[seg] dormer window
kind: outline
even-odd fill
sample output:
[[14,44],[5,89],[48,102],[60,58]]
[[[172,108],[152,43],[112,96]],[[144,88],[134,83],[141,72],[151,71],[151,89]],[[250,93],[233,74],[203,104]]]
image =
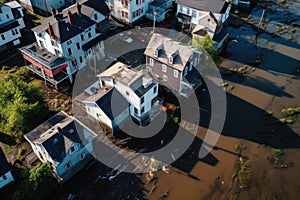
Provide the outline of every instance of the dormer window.
[[158,57],[158,49],[155,49],[154,52],[154,56],[157,57]]
[[170,56],[169,59],[169,64],[173,64],[173,56]]

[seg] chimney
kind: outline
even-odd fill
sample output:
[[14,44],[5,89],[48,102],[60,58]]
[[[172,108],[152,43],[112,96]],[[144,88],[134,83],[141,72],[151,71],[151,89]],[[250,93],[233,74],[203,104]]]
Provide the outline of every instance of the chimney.
[[56,11],[52,5],[51,6],[51,11],[53,17],[56,13]]
[[51,39],[55,39],[52,27],[49,22],[48,28],[48,32],[50,36]]
[[76,8],[78,16],[82,15],[81,14],[81,6],[78,2],[76,5]]
[[68,10],[67,14],[68,22],[71,26],[72,25],[71,12]]
[[56,128],[57,133],[60,133],[58,134],[62,133],[62,129],[59,127]]

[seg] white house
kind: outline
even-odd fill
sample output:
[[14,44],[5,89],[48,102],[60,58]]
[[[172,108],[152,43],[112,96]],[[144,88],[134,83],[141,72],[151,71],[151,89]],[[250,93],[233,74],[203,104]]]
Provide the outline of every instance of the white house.
[[34,152],[41,161],[49,163],[51,168],[58,178],[59,182],[63,183],[84,167],[92,158],[91,153],[93,150],[92,140],[96,137],[96,134],[79,121],[63,112],[60,112],[49,119],[25,135],[26,140],[29,142]]
[[148,10],[150,3],[154,0],[105,0],[106,3],[111,11],[111,15],[115,18],[125,23],[130,24],[131,24],[144,17],[145,15]]
[[[128,66],[122,63],[118,62],[99,75],[99,82],[97,82],[85,90],[83,96],[79,97],[86,107],[87,113],[105,124],[114,131],[114,130],[123,125],[124,120],[130,116],[136,121],[141,124],[152,117],[152,112],[159,109],[160,105],[157,99],[158,91],[158,84],[153,79],[151,73],[144,71],[137,71],[128,68]],[[88,97],[83,98],[85,94]]]
[[0,179],[0,189],[7,185],[8,184],[14,181],[14,179],[11,172],[11,168],[7,161],[7,160],[1,147],[0,148]]
[[199,24],[199,20],[210,12],[222,15],[221,16],[220,22],[225,23],[226,22],[229,16],[231,7],[231,4],[230,4],[224,0],[177,0],[177,15],[178,21],[185,24],[189,24],[193,27],[194,27]]
[[90,56],[96,48],[101,57],[104,57],[103,34],[109,30],[109,24],[108,20],[109,10],[104,2],[104,8],[101,4],[93,3],[97,0],[90,0],[88,1],[83,1],[82,4],[76,4],[60,12],[56,11],[53,7],[52,12],[52,16],[44,19],[39,26],[32,29],[36,38],[36,43],[27,46],[20,49],[24,58],[28,63],[27,67],[34,72],[42,77],[47,81],[53,84],[57,87],[57,84],[68,78],[72,82],[73,78],[72,75],[86,65],[86,58]]
[[21,28],[22,30],[25,26],[23,19],[23,14],[21,6],[16,2],[18,1],[14,1],[4,4],[0,3],[0,51],[2,51],[20,44],[21,32]]

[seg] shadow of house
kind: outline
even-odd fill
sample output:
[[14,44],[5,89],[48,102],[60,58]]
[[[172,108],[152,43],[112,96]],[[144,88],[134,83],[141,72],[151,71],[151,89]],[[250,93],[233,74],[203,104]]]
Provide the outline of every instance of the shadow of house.
[[285,91],[285,87],[279,87],[273,82],[269,80],[262,77],[257,77],[245,76],[245,77],[239,74],[234,74],[226,75],[226,73],[227,69],[221,68],[220,70],[224,75],[223,74],[223,79],[226,80],[236,83],[241,83],[242,85],[251,87],[259,90],[265,93],[267,93],[274,96],[281,97],[294,98],[294,96],[286,92]]
[[277,119],[272,116],[268,116],[268,120],[271,124],[273,131],[266,125],[264,120],[267,115],[265,111],[237,97],[227,93],[227,114],[225,123],[224,128],[222,134],[227,136],[246,139],[257,143],[270,145],[276,148],[300,148],[300,138],[290,127],[285,124],[278,123],[278,119]]

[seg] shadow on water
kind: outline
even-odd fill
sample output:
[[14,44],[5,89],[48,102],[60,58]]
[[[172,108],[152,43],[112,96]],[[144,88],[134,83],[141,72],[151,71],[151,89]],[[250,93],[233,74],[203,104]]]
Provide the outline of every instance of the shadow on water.
[[227,70],[228,69],[222,68],[220,70],[222,74],[224,74],[222,78],[225,80],[230,81],[235,83],[239,83],[243,85],[251,87],[259,90],[265,93],[279,97],[283,97],[294,98],[294,96],[286,92],[285,91],[285,87],[279,87],[273,82],[269,80],[262,77],[255,77],[247,76],[243,76],[237,73],[235,74],[226,74]]

